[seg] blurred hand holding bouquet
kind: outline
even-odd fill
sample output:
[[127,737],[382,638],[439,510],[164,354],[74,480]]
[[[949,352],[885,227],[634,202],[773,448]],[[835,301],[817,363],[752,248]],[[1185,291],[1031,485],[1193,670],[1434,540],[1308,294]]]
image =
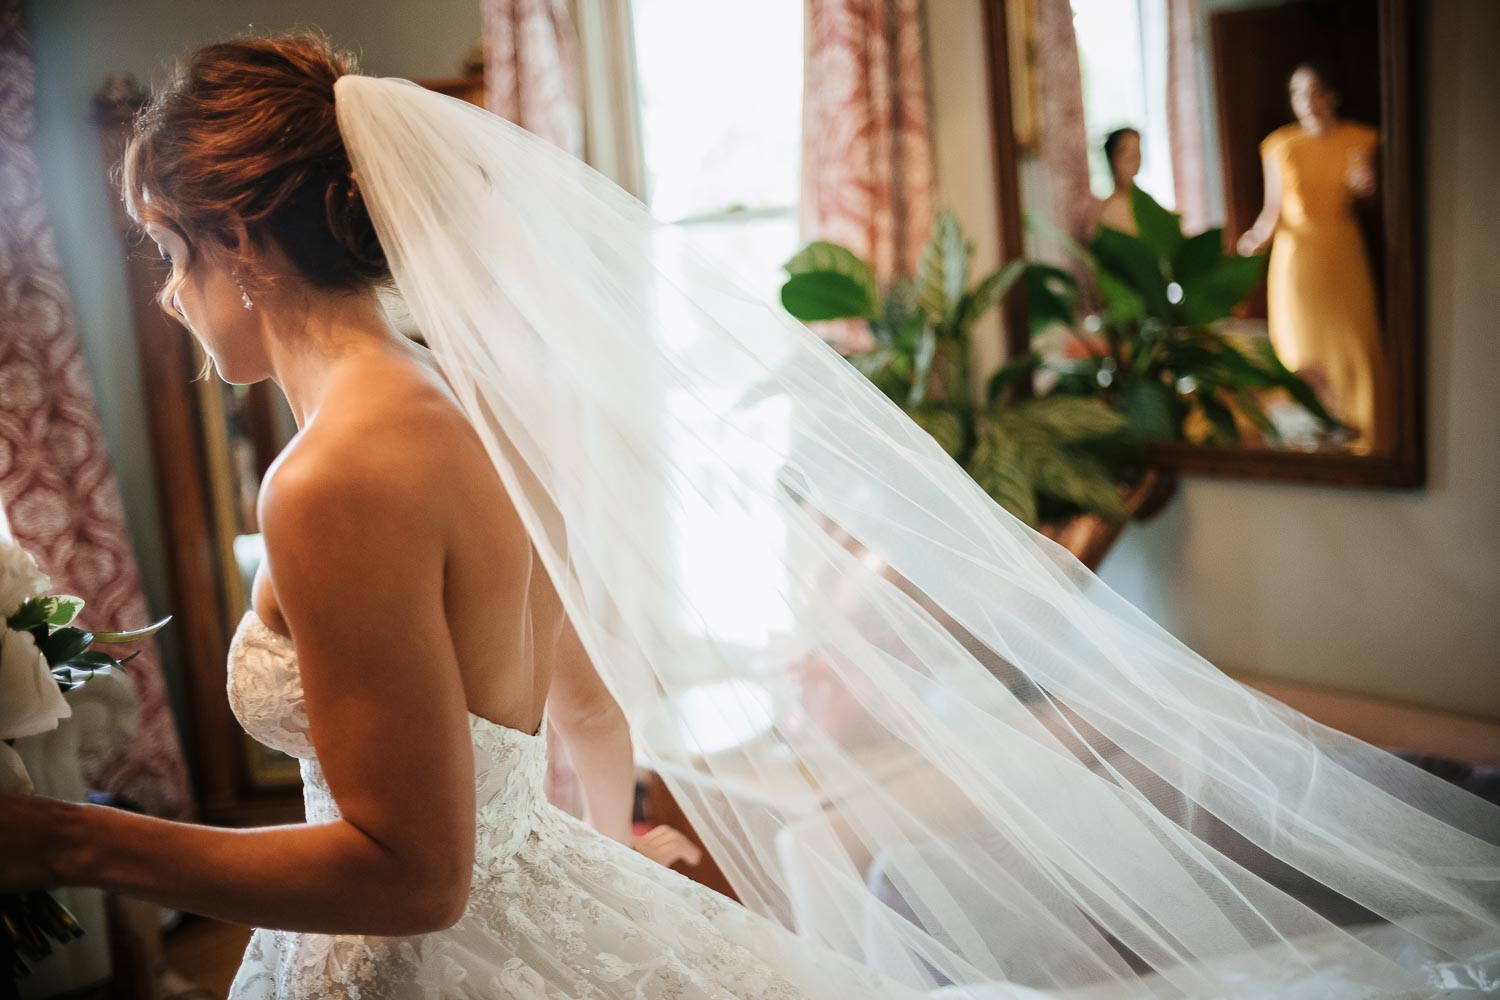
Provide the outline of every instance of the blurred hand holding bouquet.
[[[97,674],[119,668],[136,654],[119,659],[93,647],[137,641],[158,631],[170,618],[131,632],[90,631],[73,625],[85,602],[75,596],[47,594],[52,584],[31,555],[0,533],[0,796],[31,794],[32,781],[12,741],[50,731],[72,714],[64,695]],[[84,933],[72,915],[46,892],[0,895],[0,987],[27,973],[28,964],[51,952],[51,941],[66,942]]]

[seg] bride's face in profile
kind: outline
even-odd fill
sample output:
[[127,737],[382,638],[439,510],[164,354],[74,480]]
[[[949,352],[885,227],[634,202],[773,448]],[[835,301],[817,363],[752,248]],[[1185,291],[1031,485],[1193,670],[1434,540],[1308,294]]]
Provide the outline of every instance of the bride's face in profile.
[[163,226],[148,224],[145,232],[155,243],[162,257],[170,262],[172,271],[162,290],[161,300],[163,307],[183,321],[211,358],[216,372],[227,382],[244,384],[262,380],[268,373],[261,337],[261,324],[252,295],[250,308],[245,306],[245,293],[232,270],[206,253],[192,251],[181,235]]

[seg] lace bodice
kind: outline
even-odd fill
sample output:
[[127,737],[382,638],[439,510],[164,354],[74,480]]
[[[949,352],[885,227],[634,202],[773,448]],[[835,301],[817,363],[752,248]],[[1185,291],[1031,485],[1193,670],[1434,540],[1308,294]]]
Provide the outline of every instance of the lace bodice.
[[[251,610],[243,619],[230,647],[228,689],[230,707],[248,733],[258,741],[300,760],[307,820],[313,823],[337,818],[340,814],[317,760],[310,732],[296,652],[290,640],[272,630]],[[529,735],[470,713],[469,722],[474,749],[477,811],[476,877],[500,868],[539,823],[550,816],[543,789],[546,766],[546,721],[537,735]]]
[[[230,993],[232,1000],[499,1000],[643,1000],[807,1000],[814,997],[893,1000],[914,995],[877,984],[880,977],[793,937],[787,931],[609,839],[552,806],[545,798],[546,723],[532,736],[470,714],[476,781],[475,863],[467,908],[455,926],[434,933],[401,939],[256,930]],[[319,765],[310,731],[295,648],[252,613],[245,616],[231,646],[228,683],[230,704],[245,729],[259,741],[299,759],[309,822],[335,820],[339,810]]]

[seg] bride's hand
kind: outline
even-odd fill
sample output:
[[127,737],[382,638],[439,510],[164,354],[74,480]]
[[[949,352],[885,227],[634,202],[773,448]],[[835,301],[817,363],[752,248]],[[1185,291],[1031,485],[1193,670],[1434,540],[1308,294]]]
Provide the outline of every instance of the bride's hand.
[[702,850],[677,829],[664,825],[659,825],[646,833],[632,838],[630,845],[637,852],[665,867],[671,867],[680,862],[685,862],[689,865],[698,865],[704,856]]
[[56,888],[59,884],[55,861],[67,804],[40,796],[7,796],[0,796],[0,893],[11,893]]

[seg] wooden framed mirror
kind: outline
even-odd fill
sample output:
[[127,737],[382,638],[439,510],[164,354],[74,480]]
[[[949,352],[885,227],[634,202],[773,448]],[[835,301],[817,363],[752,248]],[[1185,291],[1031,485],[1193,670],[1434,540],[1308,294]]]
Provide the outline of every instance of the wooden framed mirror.
[[[1084,271],[1069,243],[1088,248],[1102,225],[1122,228],[1119,174],[1179,217],[1185,236],[1220,230],[1223,254],[1266,253],[1265,277],[1213,328],[1254,350],[1270,345],[1286,368],[1305,381],[1337,424],[1320,423],[1285,392],[1256,394],[1269,418],[1265,431],[1248,423],[1229,434],[1183,432],[1153,441],[1154,465],[1191,474],[1397,488],[1421,487],[1425,478],[1421,279],[1417,246],[1419,136],[1414,52],[1420,26],[1411,0],[985,0],[1002,255]],[[1035,329],[1025,290],[1013,294],[1006,307],[1007,355],[1060,350]],[[1242,240],[1264,211],[1275,225],[1263,249]],[[1332,114],[1307,118],[1309,80]],[[1127,155],[1110,159],[1105,138],[1118,130]],[[1267,170],[1279,181],[1280,201],[1265,198]],[[1292,108],[1302,101],[1304,120],[1320,123],[1306,128]]]

